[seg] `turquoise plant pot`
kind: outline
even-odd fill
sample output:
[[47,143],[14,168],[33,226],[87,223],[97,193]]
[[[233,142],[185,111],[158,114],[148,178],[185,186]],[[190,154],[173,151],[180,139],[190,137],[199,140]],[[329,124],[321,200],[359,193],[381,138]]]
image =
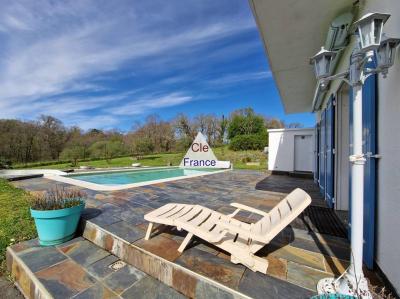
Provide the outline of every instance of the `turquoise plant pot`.
[[31,215],[34,219],[39,238],[40,245],[46,246],[57,245],[67,241],[73,238],[77,228],[81,213],[85,206],[85,202],[83,200],[80,205],[68,208],[56,210],[35,210],[31,209]]
[[324,295],[319,295],[313,296],[309,299],[357,299],[356,297],[348,295],[338,294],[322,294]]

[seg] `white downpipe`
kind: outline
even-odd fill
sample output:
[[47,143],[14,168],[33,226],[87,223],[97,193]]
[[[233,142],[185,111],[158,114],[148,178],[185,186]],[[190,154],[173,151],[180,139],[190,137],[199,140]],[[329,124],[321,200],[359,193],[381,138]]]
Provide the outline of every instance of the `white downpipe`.
[[346,274],[337,283],[337,288],[341,294],[356,296],[360,298],[372,298],[371,294],[368,289],[368,283],[364,276],[362,268],[363,264],[363,229],[364,207],[364,169],[365,159],[362,146],[363,142],[362,109],[362,80],[352,84],[353,94],[353,150],[350,156],[352,180],[351,183],[351,254],[350,265]]
[[339,293],[345,295],[357,296],[357,298],[372,299],[371,294],[368,289],[368,283],[364,276],[362,268],[363,264],[363,230],[364,208],[364,169],[365,159],[362,146],[363,145],[362,106],[362,91],[363,81],[361,78],[363,75],[359,63],[361,56],[356,54],[352,58],[351,70],[350,74],[356,74],[350,79],[353,92],[353,149],[349,159],[351,163],[351,173],[352,177],[351,186],[351,252],[350,265],[347,272],[337,279],[331,278],[324,278],[319,281],[317,288],[319,294],[334,293]]
[[351,157],[350,155],[352,180],[351,183],[351,194],[352,198],[351,207],[351,250],[352,250],[349,274],[353,276],[358,282],[363,276],[362,268],[363,246],[363,229],[364,207],[363,197],[364,189],[364,168],[365,160],[363,156],[362,141],[362,135],[363,131],[362,126],[362,84],[357,84],[353,86],[353,152]]

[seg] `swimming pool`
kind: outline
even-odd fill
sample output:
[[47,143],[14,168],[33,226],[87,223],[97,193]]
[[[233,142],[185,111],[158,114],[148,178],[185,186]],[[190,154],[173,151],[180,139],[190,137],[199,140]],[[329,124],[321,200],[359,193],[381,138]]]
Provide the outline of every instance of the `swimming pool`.
[[168,168],[166,169],[138,170],[123,171],[103,173],[78,174],[68,176],[73,178],[88,182],[105,185],[115,185],[135,183],[158,180],[163,179],[170,178],[174,178],[182,176],[189,176],[198,174],[202,174],[211,172],[215,172],[215,170],[209,169],[205,170],[195,169]]
[[205,168],[191,169],[187,169],[175,167],[158,167],[160,168],[139,169],[100,171],[87,172],[78,174],[58,175],[45,176],[50,179],[78,186],[99,191],[107,191],[120,190],[135,187],[187,178],[201,176],[221,172],[227,170]]

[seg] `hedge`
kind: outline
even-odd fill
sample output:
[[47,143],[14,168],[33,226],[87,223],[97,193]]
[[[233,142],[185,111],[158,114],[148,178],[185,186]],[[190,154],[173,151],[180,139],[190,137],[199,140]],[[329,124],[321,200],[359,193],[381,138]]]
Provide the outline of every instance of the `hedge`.
[[[31,162],[24,164],[19,164],[13,165],[12,169],[13,168],[17,169],[34,167],[45,166],[55,165],[60,164],[72,163],[72,162],[71,158],[70,160],[59,160],[51,161],[35,162]],[[92,157],[94,158],[78,159],[78,162],[86,162],[104,160],[106,159],[103,157]],[[119,155],[112,158],[118,158],[127,157],[131,155]]]
[[262,150],[266,145],[267,147],[267,138],[266,134],[250,134],[248,135],[238,135],[233,138],[232,138],[230,143],[229,148],[235,151],[246,150]]

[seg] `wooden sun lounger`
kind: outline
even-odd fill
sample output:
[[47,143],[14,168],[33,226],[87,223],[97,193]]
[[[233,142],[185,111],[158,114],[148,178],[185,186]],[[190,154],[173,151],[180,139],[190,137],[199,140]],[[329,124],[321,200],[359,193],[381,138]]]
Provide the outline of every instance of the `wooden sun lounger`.
[[[307,206],[311,203],[311,198],[304,190],[297,188],[288,195],[282,200],[268,213],[248,206],[236,203],[230,204],[237,209],[231,215],[225,215],[200,205],[168,204],[145,215],[144,219],[150,222],[145,239],[149,240],[154,223],[158,223],[166,225],[175,226],[180,230],[182,229],[188,232],[184,240],[178,250],[182,253],[194,235],[230,253],[232,263],[240,263],[255,271],[266,273],[268,265],[268,260],[258,257],[254,254],[267,244],[281,231],[303,212]],[[251,224],[232,218],[242,210],[263,216],[260,220]]]

